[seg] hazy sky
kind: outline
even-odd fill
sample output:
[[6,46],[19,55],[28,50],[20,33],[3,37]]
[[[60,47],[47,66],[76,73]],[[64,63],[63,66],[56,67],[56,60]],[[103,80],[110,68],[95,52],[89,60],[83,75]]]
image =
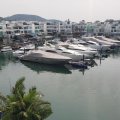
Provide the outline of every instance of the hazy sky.
[[104,21],[106,19],[120,19],[120,0],[0,0],[0,16],[4,17],[13,15],[14,14],[31,14],[38,15],[44,18],[49,19],[57,19],[65,21],[65,20],[69,18],[72,21],[78,22],[81,20],[91,21],[100,20]]

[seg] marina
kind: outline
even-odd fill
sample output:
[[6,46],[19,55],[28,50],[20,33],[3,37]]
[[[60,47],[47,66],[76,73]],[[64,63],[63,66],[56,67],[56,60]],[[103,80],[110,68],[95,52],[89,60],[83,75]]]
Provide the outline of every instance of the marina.
[[[19,59],[22,61],[28,61],[40,63],[49,64],[54,64],[61,65],[70,64],[73,66],[85,66],[84,60],[85,61],[87,58],[90,61],[97,57],[102,57],[103,55],[107,56],[107,54],[117,49],[119,49],[119,42],[118,40],[104,41],[102,36],[101,39],[96,36],[92,36],[94,37],[73,38],[69,38],[63,42],[60,40],[53,39],[51,40],[44,40],[44,42],[42,45],[38,45],[38,41],[31,40],[31,39],[27,42],[22,46],[17,49],[12,48],[12,44],[11,46],[2,47],[1,50],[1,52],[7,52],[11,51],[14,57]],[[108,39],[109,38],[105,38],[105,36],[104,39]],[[11,43],[14,44],[14,43],[15,42]],[[23,43],[25,42],[24,40]],[[37,40],[37,37],[36,38]],[[86,67],[87,69],[87,66]]]
[[114,120],[119,120],[120,116],[119,112],[120,110],[120,96],[119,98],[120,90],[119,77],[120,63],[119,65],[120,57],[120,51],[115,51],[117,52],[110,53],[108,57],[103,59],[95,59],[96,63],[97,64],[93,67],[88,67],[90,68],[83,71],[81,69],[77,68],[65,67],[61,66],[57,67],[53,65],[45,65],[37,63],[16,60],[11,54],[1,53],[0,56],[0,75],[1,85],[0,83],[1,92],[7,95],[9,93],[10,87],[14,85],[17,79],[18,79],[24,75],[26,79],[25,84],[27,89],[31,86],[36,86],[38,90],[42,92],[45,96],[43,97],[51,102],[53,111],[53,114],[46,120],[68,120],[66,119],[73,120],[75,116],[76,120],[82,119],[83,120],[111,120],[116,119]]
[[102,1],[98,0],[79,0],[75,1],[61,0],[56,1],[54,0],[37,0],[23,1],[11,0],[8,4],[8,0],[1,0],[0,15],[0,120],[120,120],[120,18],[119,14],[120,4],[120,0],[106,0]]
[[[60,32],[61,37],[54,35],[48,36],[49,34],[48,32],[46,35],[37,33],[33,34],[35,31],[36,25],[41,25],[41,23],[37,23],[31,22],[28,26],[33,29],[33,33],[29,33],[29,28],[28,31],[22,30],[23,34],[18,31],[16,31],[20,33],[16,33],[13,26],[11,26],[12,32],[11,30],[10,34],[6,32],[0,44],[0,78],[1,82],[0,86],[1,90],[0,92],[5,95],[9,94],[11,89],[19,78],[25,77],[25,85],[27,90],[32,86],[36,86],[37,89],[44,94],[44,99],[48,100],[51,104],[52,110],[53,111],[52,115],[45,120],[109,120],[119,120],[120,116],[119,112],[120,110],[120,90],[119,79],[120,63],[119,65],[120,57],[120,40],[112,37],[103,36],[99,36],[85,33],[85,35],[74,37],[72,37],[72,25],[68,22],[64,23],[68,27],[64,28],[70,32],[63,34]],[[27,23],[21,22],[21,26],[25,27]],[[47,28],[51,27],[46,21]],[[20,24],[17,21],[16,24]],[[58,26],[54,27],[57,28]],[[15,23],[12,24],[15,25]]]

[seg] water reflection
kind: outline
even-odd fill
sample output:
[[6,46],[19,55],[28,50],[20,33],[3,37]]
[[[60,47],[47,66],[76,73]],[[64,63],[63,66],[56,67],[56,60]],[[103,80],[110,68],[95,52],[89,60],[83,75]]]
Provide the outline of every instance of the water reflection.
[[[120,68],[120,52],[118,51],[113,51],[115,52],[109,54],[111,55],[107,57],[109,58],[97,58],[94,60],[98,63],[94,66],[89,67],[89,69],[83,70],[74,68],[70,66],[69,67],[68,69],[64,67],[63,67],[44,65],[36,63],[13,61],[14,59],[10,57],[12,56],[0,54],[0,65],[4,70],[3,66],[7,66],[5,71],[1,72],[0,73],[0,78],[1,82],[0,86],[1,90],[7,94],[8,94],[9,90],[9,85],[10,87],[9,81],[9,79],[13,85],[19,76],[23,75],[27,78],[26,81],[26,87],[28,88],[32,85],[34,85],[45,94],[45,97],[51,102],[53,110],[53,114],[46,120],[74,120],[74,118],[77,120],[119,120],[120,118],[120,113],[119,115],[120,107],[120,86],[119,82],[120,78],[119,74]],[[16,66],[15,64],[7,65],[10,62],[14,63],[17,62],[19,63]],[[42,73],[40,72],[44,72],[44,74],[35,74],[38,73]],[[55,75],[54,76],[55,73],[59,73]],[[72,70],[72,75],[71,73]],[[66,74],[68,75],[63,75]]]
[[[36,73],[45,72],[59,73],[64,74],[69,74],[73,73],[71,71],[77,70],[83,74],[84,75],[86,70],[89,70],[91,66],[92,67],[97,66],[97,65],[96,61],[95,63],[96,59],[98,59],[96,60],[100,62],[97,62],[101,65],[103,60],[104,60],[108,57],[115,58],[120,58],[120,50],[116,50],[111,53],[107,54],[107,57],[106,56],[102,56],[99,58],[97,58],[95,59],[94,63],[93,63],[87,66],[89,66],[89,69],[83,69],[77,68],[77,69],[71,66],[62,66],[48,65],[36,63],[28,62],[22,61],[21,63],[26,66],[32,70],[38,72]],[[17,60],[12,56],[12,54],[11,53],[0,53],[0,70],[1,70],[11,62],[15,63],[17,62],[21,62]]]
[[32,70],[38,72],[36,73],[45,72],[49,72],[56,73],[67,74],[71,74],[72,72],[64,66],[61,66],[49,65],[42,64],[29,62],[27,61],[22,61],[21,63],[23,64]]
[[120,49],[117,50],[112,52],[111,55],[112,58],[119,58],[120,56]]
[[5,67],[7,65],[8,65],[12,58],[12,54],[10,53],[0,53],[0,70],[2,70],[4,66]]

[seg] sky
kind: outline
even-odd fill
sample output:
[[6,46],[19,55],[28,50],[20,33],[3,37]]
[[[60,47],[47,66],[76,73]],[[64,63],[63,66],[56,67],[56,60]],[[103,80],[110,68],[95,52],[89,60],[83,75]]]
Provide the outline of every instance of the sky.
[[49,19],[56,19],[64,21],[68,19],[70,19],[70,21],[77,22],[84,20],[88,22],[92,22],[98,20],[103,21],[107,19],[113,19],[117,20],[120,19],[120,0],[0,0],[0,16],[3,17],[10,16],[16,14],[27,14],[38,15],[44,18]]

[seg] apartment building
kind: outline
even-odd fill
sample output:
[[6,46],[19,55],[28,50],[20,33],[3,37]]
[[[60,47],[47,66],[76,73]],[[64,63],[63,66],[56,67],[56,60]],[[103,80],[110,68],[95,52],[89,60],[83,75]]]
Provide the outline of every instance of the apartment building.
[[0,24],[0,37],[3,37],[4,33],[5,35],[6,30],[6,26],[5,21],[1,21]]
[[27,33],[31,34],[48,35],[53,35],[51,36],[58,35],[72,36],[91,35],[120,35],[120,21],[118,20],[107,20],[104,22],[97,21],[95,22],[86,22],[83,20],[78,23],[72,22],[71,22],[68,20],[64,22],[60,21],[56,21],[52,20],[53,21],[46,21],[42,22],[34,21],[1,21],[0,24],[0,36],[3,36],[5,34],[11,35],[18,34],[27,34]]
[[94,27],[93,34],[99,36],[100,35],[104,35],[105,30],[105,26],[104,22],[96,21],[92,24],[94,24]]
[[78,36],[79,36],[83,35],[87,33],[86,29],[86,25],[85,20],[83,20],[78,23],[73,23],[72,28],[73,35]]

